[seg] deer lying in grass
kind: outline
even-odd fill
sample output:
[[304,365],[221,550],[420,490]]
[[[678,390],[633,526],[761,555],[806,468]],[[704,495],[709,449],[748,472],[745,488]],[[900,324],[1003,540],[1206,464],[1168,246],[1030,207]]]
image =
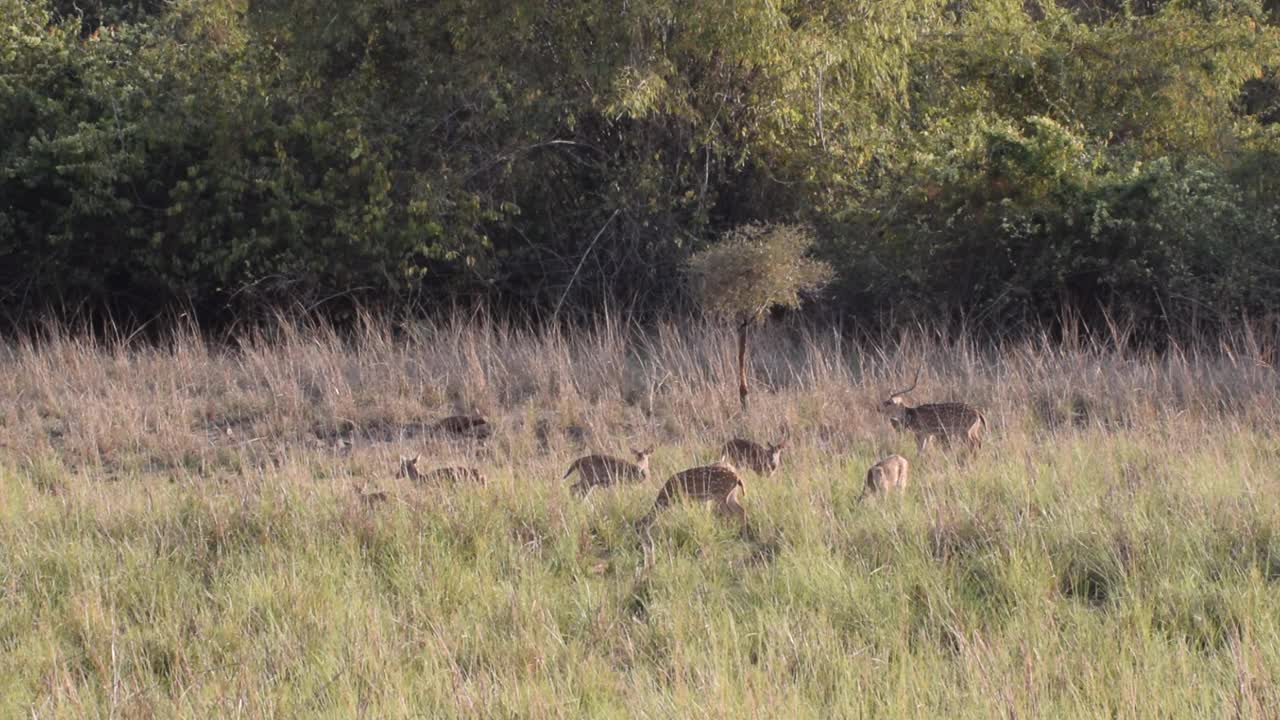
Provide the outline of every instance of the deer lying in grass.
[[986,427],[986,417],[972,406],[962,403],[932,403],[912,407],[906,403],[905,395],[916,388],[920,373],[918,369],[913,383],[909,388],[892,393],[882,406],[895,430],[908,429],[916,435],[920,452],[926,448],[931,437],[940,437],[946,445],[954,438],[963,436],[972,451],[981,447],[981,433]]
[[883,493],[891,491],[904,492],[908,483],[909,473],[909,463],[902,455],[893,454],[884,458],[871,467],[867,472],[863,490],[858,499],[859,504],[866,495]]
[[460,415],[443,418],[431,427],[431,433],[451,435],[460,438],[482,441],[488,439],[492,434],[492,428],[486,419],[477,415]]
[[712,503],[717,514],[736,518],[741,522],[745,522],[745,510],[740,503],[740,498],[745,492],[745,484],[732,465],[724,463],[687,469],[671,477],[660,491],[652,509],[637,522],[638,527],[649,527],[657,513],[677,499],[682,498]]
[[487,480],[483,473],[473,468],[456,466],[437,468],[424,473],[418,470],[417,464],[421,455],[416,455],[412,458],[400,457],[400,470],[396,473],[396,478],[406,477],[416,484],[431,484],[443,482],[455,483],[469,481],[484,485]]
[[736,438],[723,445],[721,461],[727,461],[735,466],[747,468],[764,477],[770,477],[779,469],[781,452],[786,446],[786,440],[782,439],[775,443],[764,446],[751,441],[740,438]]
[[590,455],[578,458],[569,467],[564,476],[565,480],[577,470],[580,479],[570,487],[573,492],[583,494],[595,487],[602,487],[625,481],[646,481],[649,476],[649,458],[654,450],[652,446],[642,450],[631,449],[636,459],[634,463],[614,457],[602,455]]

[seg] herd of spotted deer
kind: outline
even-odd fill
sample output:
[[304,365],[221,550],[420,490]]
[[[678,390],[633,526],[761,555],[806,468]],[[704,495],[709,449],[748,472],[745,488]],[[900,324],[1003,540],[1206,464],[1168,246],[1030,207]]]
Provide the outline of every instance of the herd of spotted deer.
[[[682,471],[668,479],[659,492],[653,507],[638,521],[640,526],[647,526],[659,511],[680,498],[711,503],[719,514],[745,521],[745,510],[739,501],[746,488],[738,467],[747,469],[767,478],[778,470],[786,437],[766,446],[738,437],[723,445],[719,462]],[[906,397],[919,383],[919,371],[910,387],[890,394],[881,407],[895,430],[912,432],[916,436],[919,449],[922,453],[934,437],[948,444],[954,439],[963,439],[972,451],[979,448],[987,420],[981,411],[965,403],[932,403],[915,406],[907,404]],[[573,461],[564,476],[565,480],[576,472],[579,478],[569,489],[582,496],[594,489],[624,482],[649,480],[649,459],[654,447],[641,450],[633,450],[634,462],[606,455],[587,455]],[[902,455],[891,454],[868,468],[859,502],[867,495],[906,490],[910,464]],[[485,475],[474,468],[457,466],[421,471],[418,467],[419,456],[401,458],[397,478],[407,478],[418,485],[445,482],[485,482]],[[485,440],[493,434],[490,424],[479,416],[452,416],[439,421],[433,428],[436,432],[479,441]],[[387,500],[386,492],[366,490],[359,494],[368,503]]]

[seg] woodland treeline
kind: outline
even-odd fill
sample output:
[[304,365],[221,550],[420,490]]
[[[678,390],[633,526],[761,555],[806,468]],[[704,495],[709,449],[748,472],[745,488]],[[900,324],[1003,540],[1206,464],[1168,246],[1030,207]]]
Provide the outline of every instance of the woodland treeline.
[[684,269],[689,257],[747,223],[808,225],[835,276],[813,307],[869,324],[930,316],[1001,328],[1057,318],[1063,307],[1121,309],[1140,322],[1213,325],[1271,312],[1280,296],[1280,0],[711,0],[696,3],[667,0],[0,0],[0,310],[12,318],[56,306],[144,314],[166,307],[187,307],[210,319],[280,304],[340,308],[359,303],[433,308],[471,303],[569,319],[609,307],[666,312],[689,301]]

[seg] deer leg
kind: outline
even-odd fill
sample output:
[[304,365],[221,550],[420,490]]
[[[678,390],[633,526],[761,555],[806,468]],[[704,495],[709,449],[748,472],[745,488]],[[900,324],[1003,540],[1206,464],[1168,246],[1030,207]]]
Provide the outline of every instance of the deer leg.
[[740,522],[745,523],[745,510],[739,501],[739,489],[736,488],[717,504],[717,511],[719,515],[735,518]]
[[718,514],[726,517],[735,519],[741,523],[745,523],[745,509],[735,498],[731,496],[720,503],[717,508]]
[[971,450],[975,452],[980,449],[982,444],[980,435],[976,427],[969,431],[968,437]]

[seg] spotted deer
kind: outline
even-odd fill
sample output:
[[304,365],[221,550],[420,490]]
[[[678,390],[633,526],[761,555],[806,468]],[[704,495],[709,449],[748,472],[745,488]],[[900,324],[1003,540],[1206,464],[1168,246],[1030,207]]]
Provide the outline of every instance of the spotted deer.
[[735,518],[740,522],[745,522],[745,510],[740,503],[741,496],[745,494],[745,484],[733,466],[726,462],[684,470],[668,479],[659,493],[652,509],[637,522],[638,526],[645,527],[650,525],[658,512],[679,498],[712,503],[717,514]]
[[779,468],[781,452],[786,446],[785,438],[766,446],[744,439],[736,438],[723,445],[722,451],[721,462],[727,461],[735,466],[747,468],[764,477],[771,477]]
[[457,466],[453,467],[443,467],[424,472],[419,471],[417,464],[421,455],[416,455],[412,458],[400,457],[400,470],[396,473],[396,478],[402,478],[406,477],[416,484],[422,485],[445,482],[452,483],[471,481],[480,484],[485,484],[487,480],[484,474],[474,468]]
[[971,449],[976,450],[981,447],[981,434],[986,426],[985,416],[977,409],[965,403],[932,403],[912,407],[906,403],[905,395],[915,389],[919,379],[918,369],[913,383],[909,388],[892,393],[882,406],[895,430],[909,430],[916,435],[919,450],[923,451],[932,437],[940,437],[947,445],[954,438],[963,436]]
[[884,458],[868,469],[865,479],[863,491],[857,499],[860,503],[867,494],[877,494],[895,490],[900,493],[904,492],[908,483],[909,473],[909,463],[902,455],[893,454]]
[[576,471],[579,475],[579,480],[570,487],[573,492],[583,494],[595,487],[602,487],[625,481],[646,481],[649,477],[649,458],[654,450],[652,446],[642,450],[631,449],[635,459],[634,463],[614,457],[602,455],[590,455],[578,458],[570,465],[564,476],[565,480]]

